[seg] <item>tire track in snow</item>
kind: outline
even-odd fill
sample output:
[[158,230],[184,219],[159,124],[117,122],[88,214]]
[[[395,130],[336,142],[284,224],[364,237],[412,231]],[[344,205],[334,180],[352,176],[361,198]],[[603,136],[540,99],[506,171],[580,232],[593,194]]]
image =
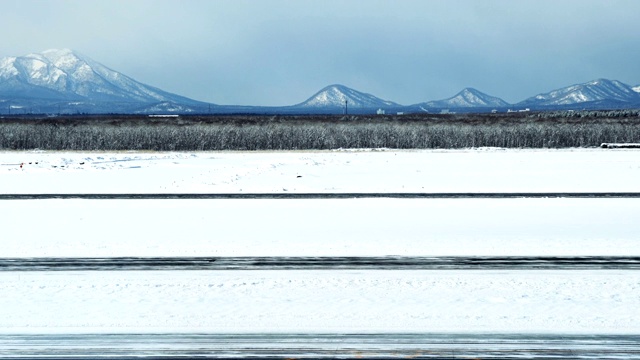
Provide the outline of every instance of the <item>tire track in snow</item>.
[[125,257],[103,258],[0,258],[0,271],[113,271],[136,270],[310,270],[341,270],[345,269],[362,270],[605,270],[609,269],[624,270],[640,270],[640,257],[618,257],[598,256],[564,257],[507,256],[489,257],[481,257]]
[[37,200],[60,199],[119,200],[176,199],[204,200],[213,199],[343,199],[368,198],[428,199],[476,199],[494,198],[498,199],[521,198],[640,198],[640,192],[547,192],[481,193],[345,193],[290,193],[285,192],[281,193],[104,193],[66,194],[62,193],[56,194],[0,194],[0,200]]
[[281,193],[95,193],[73,194],[67,193],[51,194],[0,194],[0,200],[32,200],[65,199],[114,200],[179,199],[189,199],[193,200],[200,199],[284,199],[343,199],[368,198],[428,199],[476,199],[494,198],[499,199],[522,198],[640,198],[640,192],[525,192],[503,193],[375,193],[290,193],[285,192]]
[[404,358],[421,359],[453,359],[464,358],[503,359],[507,358],[558,359],[570,358],[593,359],[640,359],[640,336],[635,335],[493,334],[297,334],[77,334],[73,335],[0,335],[0,359],[42,360],[65,359],[87,360],[92,359],[110,359],[114,360],[135,359],[269,359],[299,358],[386,359]]

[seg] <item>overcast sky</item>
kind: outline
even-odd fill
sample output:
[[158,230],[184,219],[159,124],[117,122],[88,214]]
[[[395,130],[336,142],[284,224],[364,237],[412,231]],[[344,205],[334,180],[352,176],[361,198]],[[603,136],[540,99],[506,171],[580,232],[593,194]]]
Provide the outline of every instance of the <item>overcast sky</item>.
[[448,98],[465,87],[472,87],[510,102],[517,102],[538,93],[599,78],[616,79],[631,85],[640,85],[640,1],[636,0],[324,0],[221,0],[2,0],[0,7],[0,57],[23,55],[52,48],[70,48],[144,83],[199,100],[221,104],[288,105],[301,102],[326,85],[338,83],[403,104]]

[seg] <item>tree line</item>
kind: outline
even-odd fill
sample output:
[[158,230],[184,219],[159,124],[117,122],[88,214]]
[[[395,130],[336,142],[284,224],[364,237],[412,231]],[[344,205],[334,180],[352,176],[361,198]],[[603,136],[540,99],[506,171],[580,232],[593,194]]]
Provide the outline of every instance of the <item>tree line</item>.
[[145,119],[127,118],[123,120],[68,120],[12,121],[0,120],[0,149],[11,150],[143,150],[171,151],[244,150],[318,150],[348,148],[446,149],[485,147],[534,148],[596,147],[603,143],[640,142],[640,119],[601,117],[583,121],[551,121],[535,114],[514,118],[479,118],[456,116],[417,120],[413,118],[365,117],[288,118],[247,116],[241,118],[189,119],[152,121]]

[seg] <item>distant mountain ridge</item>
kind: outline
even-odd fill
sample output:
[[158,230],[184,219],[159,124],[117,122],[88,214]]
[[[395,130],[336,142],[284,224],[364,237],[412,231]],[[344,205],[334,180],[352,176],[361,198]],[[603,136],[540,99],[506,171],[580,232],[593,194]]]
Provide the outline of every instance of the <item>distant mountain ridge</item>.
[[570,86],[534,96],[518,103],[512,104],[498,97],[492,96],[473,88],[466,88],[450,98],[440,100],[424,102],[412,105],[403,105],[390,101],[337,84],[326,86],[303,103],[278,109],[286,109],[290,112],[306,113],[315,112],[335,113],[339,109],[344,109],[346,99],[348,107],[364,112],[373,113],[376,109],[413,112],[427,112],[447,110],[466,112],[496,110],[500,111],[524,109],[548,110],[574,108],[595,109],[640,108],[640,86],[632,87],[617,80],[600,79]]
[[367,108],[396,107],[400,107],[400,105],[391,101],[387,101],[370,94],[361,92],[339,84],[333,84],[322,89],[305,101],[293,106],[304,108],[344,108],[345,106],[358,109]]
[[71,107],[79,109],[107,107],[111,110],[130,110],[163,104],[180,104],[184,110],[186,105],[202,107],[203,103],[138,82],[127,76],[111,69],[85,56],[67,49],[61,50],[48,50],[41,53],[0,59],[0,99],[17,104],[26,103],[33,105],[35,99],[42,107],[46,107],[47,102],[52,105]]
[[367,114],[375,113],[378,109],[392,112],[437,112],[445,110],[466,112],[531,108],[535,110],[640,108],[640,85],[631,86],[616,80],[601,79],[565,87],[531,97],[513,105],[497,97],[488,95],[476,89],[466,88],[450,98],[405,106],[388,100],[338,84],[326,86],[302,103],[281,107],[218,105],[194,100],[144,84],[71,50],[48,50],[41,53],[0,59],[0,114],[33,112],[38,113],[242,113],[269,114],[298,114],[313,113],[336,114],[344,112]]
[[499,108],[508,107],[510,104],[500,98],[488,95],[473,88],[465,88],[457,94],[450,98],[442,100],[425,102],[426,103],[417,104],[424,107],[437,108],[490,108],[488,107]]
[[591,103],[604,103],[615,104],[628,103],[633,104],[640,101],[640,94],[630,86],[619,81],[603,79],[599,79],[590,82],[574,85],[540,94],[523,101],[517,104],[523,106],[542,107],[567,106]]

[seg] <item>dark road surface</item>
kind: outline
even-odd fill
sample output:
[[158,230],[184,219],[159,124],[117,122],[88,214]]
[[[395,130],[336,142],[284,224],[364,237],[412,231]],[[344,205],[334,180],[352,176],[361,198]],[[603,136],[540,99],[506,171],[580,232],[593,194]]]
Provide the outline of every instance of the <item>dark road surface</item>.
[[318,359],[338,358],[349,359],[523,359],[640,359],[640,335],[576,335],[486,334],[482,335],[438,334],[374,334],[352,335],[338,334],[332,335],[288,334],[148,334],[105,334],[101,335],[0,335],[0,359],[20,359],[25,360],[74,359],[78,360],[101,359],[123,360],[128,359],[283,359],[289,358]]
[[132,270],[300,270],[337,270],[341,269],[396,270],[553,270],[603,270],[607,269],[640,270],[640,257],[609,257],[603,256],[581,257],[513,257],[508,257],[130,257],[108,258],[0,258],[0,271],[97,271]]

